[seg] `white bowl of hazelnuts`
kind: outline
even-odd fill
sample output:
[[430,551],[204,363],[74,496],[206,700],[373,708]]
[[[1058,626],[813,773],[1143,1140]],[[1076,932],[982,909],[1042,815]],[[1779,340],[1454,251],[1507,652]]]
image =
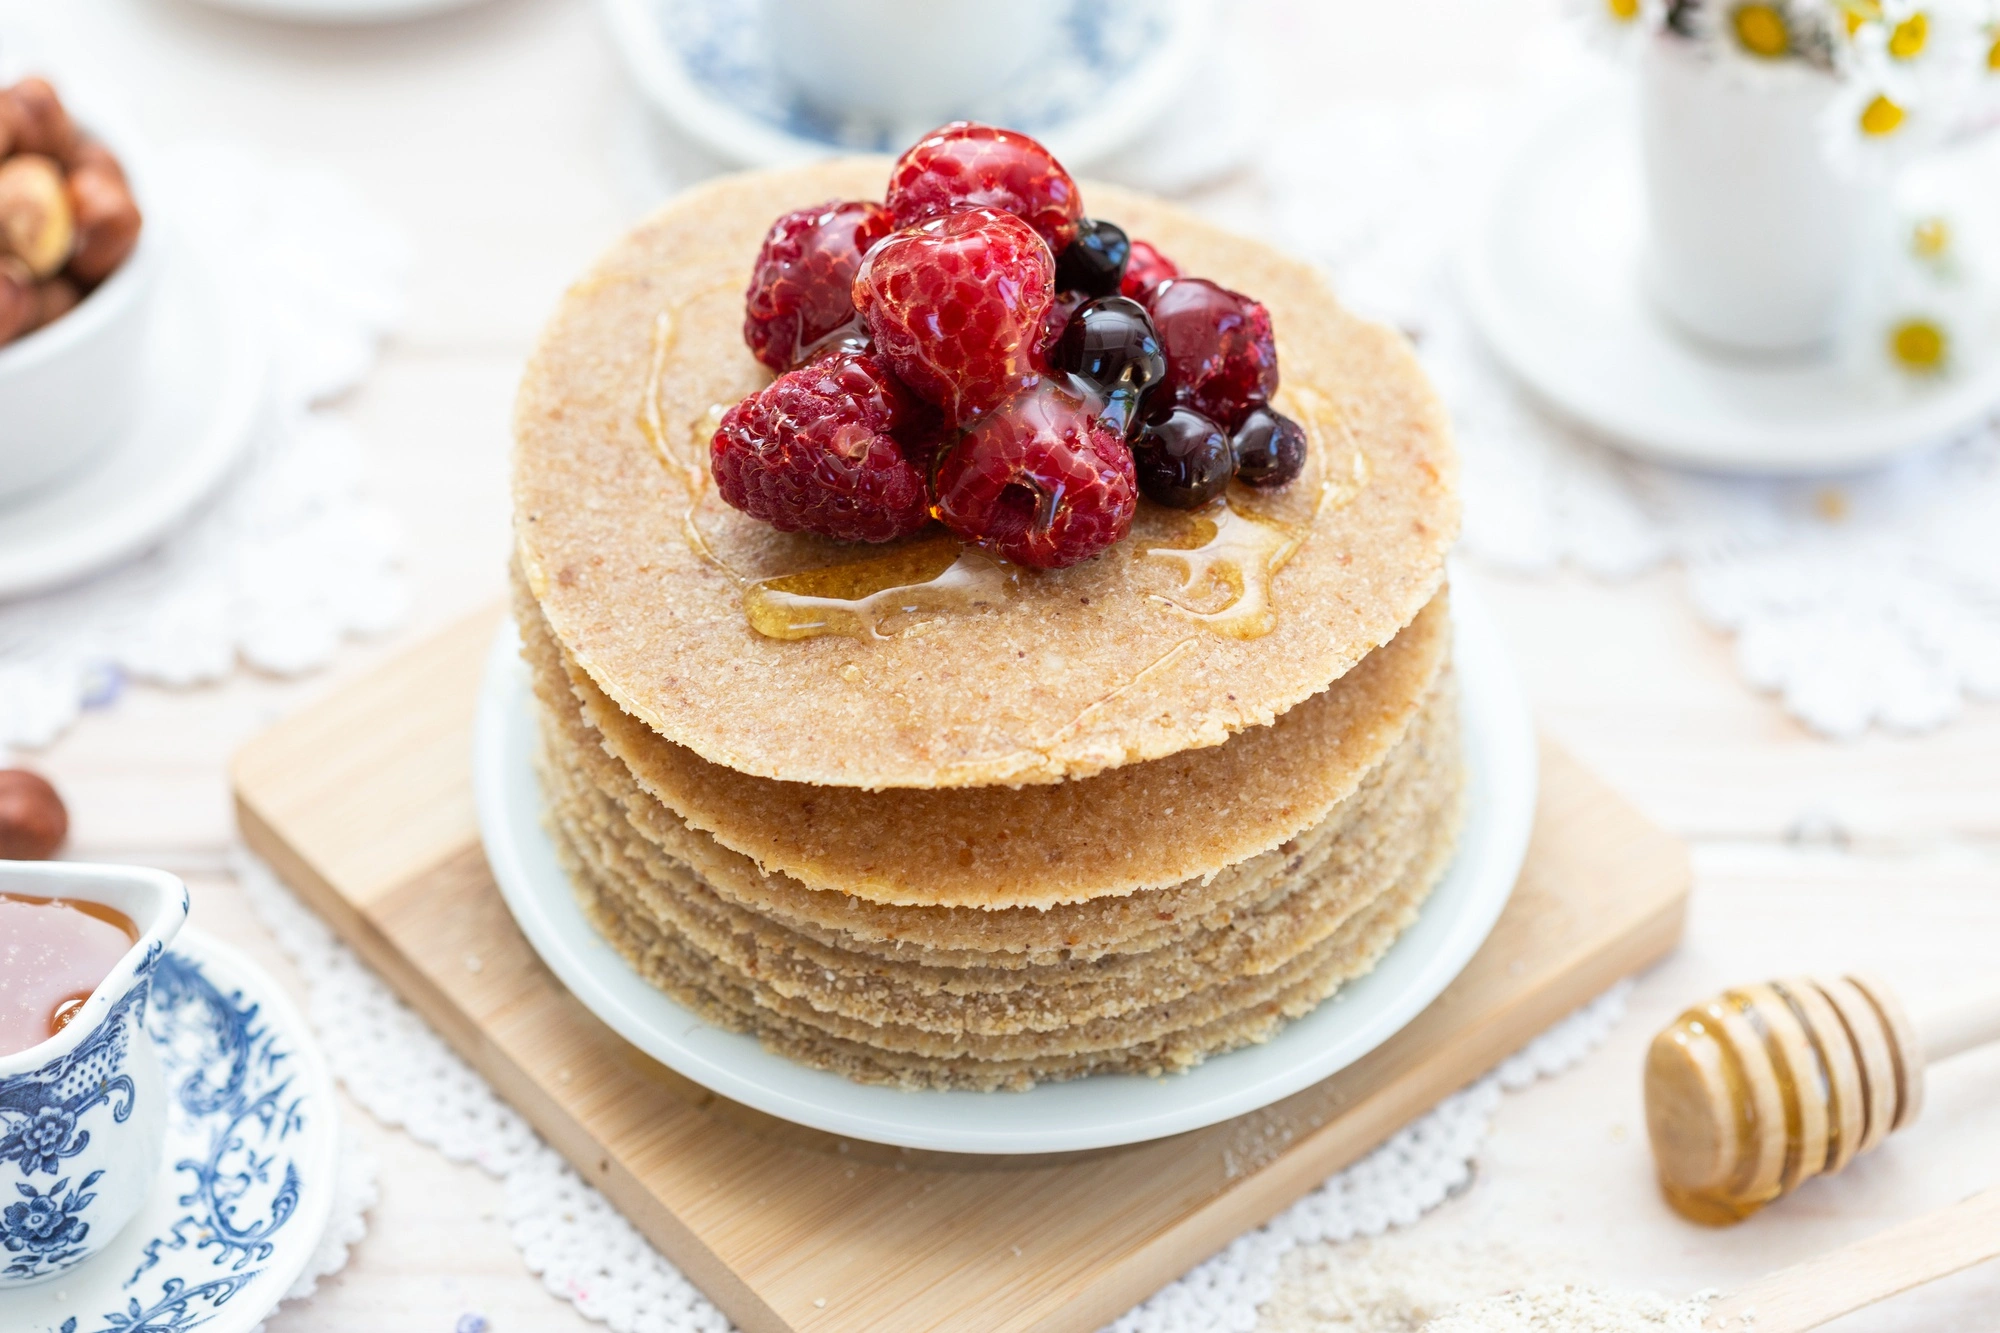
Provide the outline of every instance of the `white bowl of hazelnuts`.
[[71,118],[52,86],[40,78],[28,78],[0,90],[0,503],[43,487],[80,468],[118,435],[137,406],[160,246],[149,234],[120,154]]

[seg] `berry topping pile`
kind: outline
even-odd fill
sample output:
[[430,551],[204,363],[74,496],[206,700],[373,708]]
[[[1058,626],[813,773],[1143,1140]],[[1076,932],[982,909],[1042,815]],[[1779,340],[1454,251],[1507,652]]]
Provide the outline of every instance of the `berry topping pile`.
[[1128,535],[1139,499],[1186,510],[1216,501],[1234,481],[1260,489],[1286,486],[1303,470],[1307,433],[1269,405],[1280,381],[1270,315],[1258,301],[1198,277],[1184,277],[1171,259],[1110,221],[1085,217],[1076,182],[1043,146],[1017,132],[957,121],[924,137],[894,165],[884,203],[836,200],[779,217],[759,251],[746,298],[745,343],[779,378],[726,413],[710,447],[719,492],[729,504],[776,527],[850,541],[889,542],[935,521],[1010,562],[1055,569],[1096,556]]

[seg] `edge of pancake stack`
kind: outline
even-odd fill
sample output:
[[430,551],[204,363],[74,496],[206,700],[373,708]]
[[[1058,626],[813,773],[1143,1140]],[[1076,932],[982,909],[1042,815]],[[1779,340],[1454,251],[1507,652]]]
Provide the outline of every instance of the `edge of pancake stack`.
[[[741,585],[663,587],[636,604],[612,573],[595,593],[587,581],[621,560],[633,526],[599,520],[605,507],[674,504],[670,487],[625,498],[606,482],[663,465],[627,412],[661,376],[657,355],[639,370],[578,351],[591,318],[645,345],[647,304],[618,275],[683,261],[712,285],[744,275],[776,194],[801,205],[826,196],[824,167],[746,179],[735,208],[726,183],[650,219],[571,292],[525,377],[517,421],[514,610],[536,697],[548,828],[587,918],[646,979],[710,1022],[756,1035],[772,1051],[859,1081],[913,1088],[1014,1089],[1101,1072],[1164,1074],[1272,1035],[1372,967],[1416,915],[1451,861],[1463,814],[1463,773],[1442,556],[1457,523],[1450,449],[1415,364],[1392,363],[1420,425],[1345,410],[1344,437],[1392,481],[1398,451],[1415,451],[1437,486],[1416,511],[1422,568],[1388,542],[1370,546],[1368,507],[1408,500],[1389,483],[1313,520],[1294,563],[1272,580],[1272,605],[1295,639],[1315,603],[1298,589],[1320,569],[1336,600],[1345,576],[1360,607],[1347,640],[1311,646],[1338,673],[1306,696],[1220,729],[1191,713],[1176,744],[1169,713],[1148,718],[1146,757],[1008,785],[964,782],[962,764],[922,786],[904,761],[896,785],[830,784],[825,763],[792,777],[715,763],[695,709],[641,707],[639,699],[675,699],[631,657],[607,650],[606,626],[650,618],[640,634],[722,652],[747,632],[724,609]],[[797,650],[774,676],[790,692],[818,653],[831,689],[856,655],[921,682],[942,631],[867,642],[743,643],[742,655]],[[748,674],[701,688],[731,687],[828,751],[870,743]],[[1177,250],[1213,249],[1222,282],[1233,247],[1268,265],[1270,252],[1151,203],[1126,202]],[[1272,302],[1280,340],[1311,316],[1375,347],[1388,337],[1344,315],[1317,281]],[[1102,616],[1172,618],[1138,571],[1093,572]],[[1287,348],[1286,379],[1345,407],[1338,361],[1302,337]],[[1067,570],[1036,576],[1008,607],[986,612],[985,633],[1004,615],[1075,614]],[[680,328],[673,355],[735,364],[748,356],[726,326]],[[671,239],[695,207],[720,241],[681,261]],[[1074,622],[1044,618],[1042,635],[1061,651]],[[672,531],[697,529],[698,493]],[[684,401],[674,411],[692,421],[711,405]],[[843,185],[871,164],[833,167]]]

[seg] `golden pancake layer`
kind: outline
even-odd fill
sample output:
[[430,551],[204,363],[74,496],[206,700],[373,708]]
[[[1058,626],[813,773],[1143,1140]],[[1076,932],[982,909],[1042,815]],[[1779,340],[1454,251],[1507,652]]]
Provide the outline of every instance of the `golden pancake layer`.
[[649,979],[710,1020],[755,1033],[776,1050],[860,1080],[912,1087],[1013,1088],[1100,1071],[1167,1072],[1268,1035],[1371,966],[1410,920],[1449,860],[1461,810],[1456,698],[1450,673],[1440,674],[1374,768],[1320,821],[1267,852],[1208,877],[1046,909],[868,905],[857,918],[854,895],[808,887],[722,846],[643,790],[592,723],[577,681],[547,627],[523,614],[523,638],[542,712],[543,775],[557,847],[590,920]]
[[683,195],[617,244],[561,301],[525,373],[516,408],[514,486],[518,556],[543,615],[597,688],[641,725],[704,760],[753,777],[872,790],[1053,782],[1220,743],[1241,730],[1268,726],[1393,638],[1435,594],[1457,525],[1456,464],[1444,415],[1403,339],[1341,310],[1314,269],[1160,203],[1100,184],[1083,187],[1088,207],[1155,243],[1183,267],[1264,301],[1273,318],[1283,376],[1278,405],[1309,428],[1308,472],[1274,496],[1234,495],[1251,535],[1293,546],[1270,582],[1265,634],[1239,638],[1202,618],[1242,602],[1179,555],[1214,535],[1186,513],[1142,505],[1131,537],[1102,556],[1060,572],[1017,571],[983,603],[898,623],[886,638],[768,638],[744,616],[745,590],[758,581],[857,558],[853,547],[778,531],[725,506],[709,481],[706,447],[719,413],[769,378],[741,344],[742,289],[764,231],[781,212],[835,197],[880,197],[888,164],[862,158],[727,179]]

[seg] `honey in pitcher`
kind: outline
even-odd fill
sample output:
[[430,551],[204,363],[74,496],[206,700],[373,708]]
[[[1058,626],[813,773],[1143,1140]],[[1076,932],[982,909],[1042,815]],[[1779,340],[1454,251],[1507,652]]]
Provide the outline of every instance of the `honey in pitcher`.
[[59,1034],[137,940],[140,934],[131,920],[112,909],[93,903],[0,893],[0,1057],[15,1054]]

